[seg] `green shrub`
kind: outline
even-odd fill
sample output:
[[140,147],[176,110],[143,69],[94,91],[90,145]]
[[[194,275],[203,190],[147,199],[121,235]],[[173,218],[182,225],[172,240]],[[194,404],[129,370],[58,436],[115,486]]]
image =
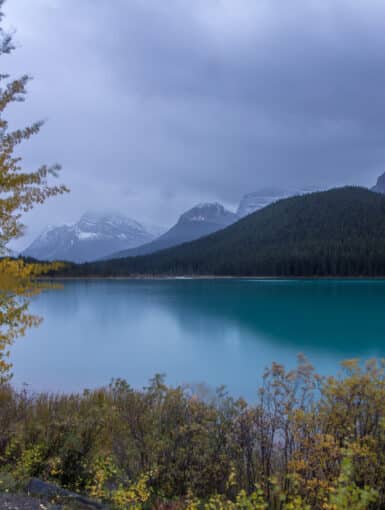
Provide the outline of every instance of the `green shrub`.
[[73,490],[85,492],[118,508],[204,508],[306,510],[385,508],[385,380],[383,363],[371,361],[362,369],[356,361],[344,362],[341,377],[320,378],[303,359],[296,369],[289,372],[276,363],[266,371],[256,405],[249,405],[244,400],[231,398],[221,389],[211,398],[201,398],[188,388],[166,386],[162,377],[156,376],[145,390],[135,390],[122,380],[114,381],[109,387],[72,395],[31,394],[17,391],[6,385],[0,386],[0,452],[1,470],[19,481],[35,475]]

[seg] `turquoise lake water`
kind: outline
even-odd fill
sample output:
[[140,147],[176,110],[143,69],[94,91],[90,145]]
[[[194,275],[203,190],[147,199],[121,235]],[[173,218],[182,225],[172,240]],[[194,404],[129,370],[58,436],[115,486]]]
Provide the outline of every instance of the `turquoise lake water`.
[[32,310],[45,318],[43,324],[16,343],[12,350],[15,384],[27,383],[32,390],[76,391],[109,383],[112,378],[123,377],[134,387],[143,387],[155,373],[165,373],[169,384],[206,383],[211,389],[224,383],[232,394],[253,400],[265,367],[275,361],[294,367],[298,353],[304,353],[320,373],[336,373],[341,360],[354,357],[365,359],[374,356],[385,357],[385,281],[297,280],[120,280],[66,281],[63,289],[45,292],[33,300]]

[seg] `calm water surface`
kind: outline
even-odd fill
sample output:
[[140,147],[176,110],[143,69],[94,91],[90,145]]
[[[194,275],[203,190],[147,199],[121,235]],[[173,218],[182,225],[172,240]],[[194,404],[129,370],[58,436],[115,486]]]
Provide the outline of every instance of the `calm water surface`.
[[33,299],[32,310],[46,318],[41,327],[30,332],[13,347],[12,354],[16,385],[27,383],[33,390],[79,390],[106,384],[113,378],[125,378],[132,386],[141,387],[156,373],[165,373],[170,384],[206,382],[212,388],[224,383],[233,394],[252,399],[260,382],[263,368],[275,360],[292,368],[298,353],[304,353],[321,373],[337,372],[340,360],[353,357],[385,356],[385,281],[183,280],[100,280],[95,281],[66,281],[62,290],[49,291]]

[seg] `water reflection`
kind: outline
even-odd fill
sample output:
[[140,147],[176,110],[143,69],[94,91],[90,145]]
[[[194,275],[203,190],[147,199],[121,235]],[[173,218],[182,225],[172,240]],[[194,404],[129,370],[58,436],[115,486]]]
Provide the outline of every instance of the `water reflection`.
[[124,377],[134,386],[143,386],[154,373],[166,372],[170,383],[205,382],[213,386],[225,383],[232,392],[252,398],[264,367],[274,360],[293,366],[299,352],[305,353],[321,372],[334,371],[342,358],[385,355],[385,281],[267,281],[245,280],[199,280],[137,281],[117,280],[113,281],[86,281],[66,282],[63,290],[47,292],[35,299],[32,309],[46,318],[43,326],[31,332],[13,348],[12,357],[15,367],[15,383],[28,382],[33,389],[75,390],[107,383],[113,377]]

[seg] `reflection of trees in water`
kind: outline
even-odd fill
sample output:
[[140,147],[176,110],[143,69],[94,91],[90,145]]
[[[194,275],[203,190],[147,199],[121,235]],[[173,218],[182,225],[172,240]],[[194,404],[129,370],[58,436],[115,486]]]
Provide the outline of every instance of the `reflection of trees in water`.
[[45,314],[49,316],[51,306],[56,316],[75,321],[77,315],[86,315],[88,320],[101,325],[107,330],[112,323],[115,328],[120,323],[126,327],[131,321],[157,320],[156,313],[166,314],[176,320],[181,330],[187,332],[194,341],[221,342],[231,328],[249,341],[258,336],[298,351],[308,351],[308,347],[340,353],[344,356],[363,355],[369,351],[380,354],[384,351],[385,319],[383,313],[385,302],[385,281],[285,281],[209,280],[146,280],[142,281],[116,280],[112,281],[80,281],[66,282],[64,290],[57,293],[51,292],[38,298]]
[[382,353],[385,349],[385,317],[383,313],[385,302],[385,282],[349,281],[279,281],[275,282],[247,281],[199,281],[169,282],[160,296],[159,304],[173,313],[182,327],[192,333],[200,329],[217,336],[231,324],[241,331],[246,331],[250,334],[261,335],[298,350],[305,350],[310,347],[338,352],[344,355],[365,355],[368,351]]

